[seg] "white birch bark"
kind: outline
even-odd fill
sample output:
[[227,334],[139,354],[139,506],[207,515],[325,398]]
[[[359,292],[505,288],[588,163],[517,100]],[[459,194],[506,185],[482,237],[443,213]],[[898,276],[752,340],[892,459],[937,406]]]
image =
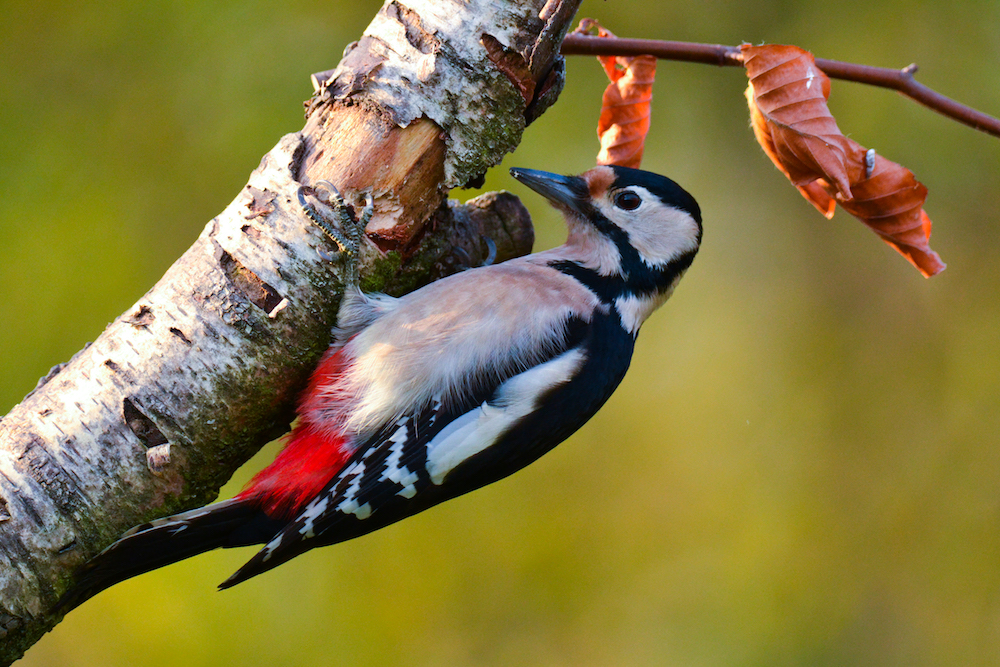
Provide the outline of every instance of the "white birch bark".
[[377,206],[362,256],[363,287],[399,292],[483,259],[482,235],[494,239],[501,259],[531,250],[530,222],[520,203],[508,195],[488,196],[466,207],[445,204],[446,190],[481,175],[518,144],[524,125],[551,103],[562,85],[559,45],[579,0],[410,0],[387,3],[335,72],[317,76],[323,87],[314,100],[305,130],[285,136],[252,174],[248,184],[150,291],[69,362],[56,369],[0,422],[0,664],[9,664],[61,618],[51,608],[71,582],[75,570],[132,525],[211,501],[232,472],[264,443],[285,431],[293,414],[295,397],[329,340],[342,286],[343,265],[335,258],[336,246],[304,213],[296,197],[299,187],[327,179],[349,196],[373,190]]

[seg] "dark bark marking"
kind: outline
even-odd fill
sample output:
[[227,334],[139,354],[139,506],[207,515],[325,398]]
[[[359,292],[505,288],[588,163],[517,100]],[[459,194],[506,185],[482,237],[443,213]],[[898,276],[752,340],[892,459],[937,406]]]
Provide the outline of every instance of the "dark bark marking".
[[536,84],[527,62],[522,55],[515,50],[504,45],[496,38],[490,34],[484,33],[481,37],[481,42],[486,49],[488,58],[497,66],[498,70],[508,78],[521,95],[526,105],[533,101]]
[[129,397],[123,399],[123,415],[125,423],[147,449],[169,442],[154,424],[133,402]]
[[252,271],[246,267],[225,250],[221,250],[219,258],[221,268],[233,286],[240,292],[252,303],[266,313],[270,313],[283,299],[282,295],[273,287],[264,281]]
[[184,342],[188,345],[192,345],[192,341],[185,335],[183,331],[176,327],[170,327],[169,330],[170,333],[180,338]]
[[425,28],[419,15],[412,10],[400,4],[394,0],[386,8],[385,12],[386,16],[399,22],[404,26],[406,38],[411,45],[422,53],[426,54],[436,52],[440,47],[440,41],[429,31]]

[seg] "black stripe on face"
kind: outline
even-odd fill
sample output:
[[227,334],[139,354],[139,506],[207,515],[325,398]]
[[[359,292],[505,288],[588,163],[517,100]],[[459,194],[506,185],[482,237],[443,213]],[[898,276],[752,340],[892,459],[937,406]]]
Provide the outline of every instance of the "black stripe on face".
[[611,304],[624,293],[624,284],[619,276],[615,275],[609,276],[602,276],[592,269],[586,268],[574,261],[563,260],[550,262],[549,266],[573,278],[596,295],[603,304]]
[[618,297],[633,296],[643,297],[659,293],[667,289],[690,267],[697,251],[691,251],[671,261],[663,267],[651,267],[643,262],[634,248],[628,247],[628,251],[620,246],[621,258],[620,273],[605,276],[574,261],[565,260],[549,262],[549,266],[573,278],[589,289],[605,304],[612,305]]
[[[619,253],[620,261],[618,273],[610,276],[603,276],[570,260],[549,262],[550,266],[575,278],[596,294],[604,303],[610,303],[619,296],[627,295],[646,296],[658,293],[670,287],[690,266],[697,252],[697,248],[672,260],[665,265],[648,265],[630,242],[628,232],[612,222],[590,203],[580,205],[580,215],[603,236],[614,244]],[[696,218],[700,218],[696,202],[691,198]],[[700,221],[698,224],[700,242]]]

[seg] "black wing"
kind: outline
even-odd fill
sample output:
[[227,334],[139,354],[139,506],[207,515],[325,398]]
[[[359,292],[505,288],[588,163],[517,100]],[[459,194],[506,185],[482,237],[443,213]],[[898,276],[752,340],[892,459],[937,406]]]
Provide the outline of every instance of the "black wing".
[[480,390],[458,402],[442,396],[421,412],[405,416],[383,429],[363,445],[332,482],[301,513],[219,588],[227,588],[268,570],[316,546],[329,545],[360,536],[512,474],[533,461],[575,432],[600,408],[621,381],[630,362],[635,339],[622,328],[617,314],[612,308],[609,314],[596,313],[591,322],[572,321],[564,343],[549,359],[512,376],[481,383]]

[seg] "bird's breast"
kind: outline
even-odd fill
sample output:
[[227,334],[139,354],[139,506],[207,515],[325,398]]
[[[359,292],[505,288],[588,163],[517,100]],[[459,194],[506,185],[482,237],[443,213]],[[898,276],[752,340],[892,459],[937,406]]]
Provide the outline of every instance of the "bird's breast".
[[346,369],[326,391],[339,400],[347,431],[362,437],[403,415],[430,404],[431,400],[467,395],[480,382],[495,383],[547,360],[563,346],[568,322],[574,318],[588,322],[599,303],[593,293],[568,276],[546,266],[515,260],[496,266],[473,270],[443,279],[402,298],[397,306],[353,337],[344,347]]

